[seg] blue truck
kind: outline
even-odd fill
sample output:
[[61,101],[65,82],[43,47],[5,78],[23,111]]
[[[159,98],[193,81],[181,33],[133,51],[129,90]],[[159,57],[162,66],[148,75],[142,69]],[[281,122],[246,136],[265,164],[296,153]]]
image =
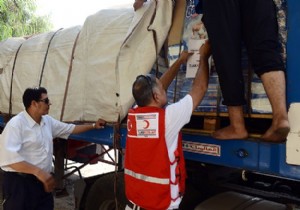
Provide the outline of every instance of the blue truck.
[[[212,138],[210,134],[213,130],[228,123],[228,115],[224,112],[194,112],[190,123],[182,129],[183,137],[183,148],[187,166],[188,177],[186,193],[179,209],[218,210],[249,209],[261,210],[270,209],[274,210],[289,209],[300,209],[300,143],[300,117],[299,113],[300,107],[300,94],[299,87],[300,75],[299,71],[300,67],[300,29],[299,25],[300,19],[300,0],[288,0],[283,1],[286,7],[286,27],[287,33],[286,52],[287,106],[289,110],[289,118],[291,125],[291,131],[285,143],[271,143],[261,141],[259,137],[270,125],[272,120],[272,113],[245,113],[246,126],[251,130],[249,139],[220,141]],[[124,150],[126,143],[126,117],[121,122],[109,124],[102,130],[94,130],[78,135],[69,136],[72,141],[88,142],[88,144],[106,145],[102,153],[88,158],[87,162],[82,165],[82,167],[106,153],[113,154],[109,152],[114,150],[114,156],[103,161],[116,167],[116,171],[85,179],[83,184],[75,185],[76,203],[76,208],[89,210],[96,209],[124,209],[126,202],[124,190],[123,166]],[[66,156],[66,141],[55,140],[55,172],[59,184],[63,187],[63,180],[73,173],[80,172],[80,168],[76,168],[72,171],[66,174],[64,170],[64,160]],[[5,127],[5,117],[1,113],[0,122],[1,129]],[[186,5],[186,13],[193,5],[187,0]]]

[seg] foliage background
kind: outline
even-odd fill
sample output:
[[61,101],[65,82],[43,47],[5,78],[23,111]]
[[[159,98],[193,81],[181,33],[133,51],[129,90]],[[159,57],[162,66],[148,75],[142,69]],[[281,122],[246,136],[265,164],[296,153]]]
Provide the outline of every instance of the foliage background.
[[18,37],[27,36],[48,31],[53,28],[52,22],[51,24],[49,15],[45,16],[36,16],[36,10],[37,6],[36,4],[36,0],[0,0],[0,41],[6,39],[10,37]]

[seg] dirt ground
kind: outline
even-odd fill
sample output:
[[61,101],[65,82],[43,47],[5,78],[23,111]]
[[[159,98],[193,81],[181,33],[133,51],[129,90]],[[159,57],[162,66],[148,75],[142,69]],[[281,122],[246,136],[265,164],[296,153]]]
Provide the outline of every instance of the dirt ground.
[[67,179],[65,183],[66,189],[68,193],[68,195],[67,196],[59,197],[54,196],[54,210],[74,210],[75,208],[74,190],[74,183],[75,179]]
[[[58,197],[54,196],[54,210],[74,210],[75,208],[74,187],[74,183],[75,181],[80,179],[79,175],[76,173],[71,176],[65,180],[64,184],[66,188],[66,190],[68,194],[67,196]],[[83,168],[80,171],[83,179],[84,178],[85,178],[105,173],[109,172],[114,170],[114,167],[110,165],[103,163],[99,162],[96,164],[88,165]],[[70,165],[74,166],[78,166],[81,164],[75,164],[70,161]]]

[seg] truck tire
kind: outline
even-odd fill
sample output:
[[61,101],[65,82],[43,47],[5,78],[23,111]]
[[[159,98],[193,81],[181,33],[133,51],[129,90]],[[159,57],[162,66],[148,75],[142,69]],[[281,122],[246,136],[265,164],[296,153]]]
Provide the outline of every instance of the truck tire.
[[107,200],[105,201],[100,205],[99,210],[115,210],[116,208],[115,201],[113,200]]
[[[124,210],[126,205],[127,201],[125,194],[124,181],[124,173],[122,172],[113,172],[104,175],[97,179],[89,191],[86,200],[85,206],[85,210],[113,210],[117,209],[120,210]],[[118,208],[116,208],[115,199],[115,192],[114,194],[115,189],[114,182],[115,184],[115,179],[117,179],[116,186],[116,195],[118,204]]]
[[204,200],[204,197],[202,192],[194,187],[192,184],[187,182],[186,185],[185,193],[179,207],[179,209],[184,210],[193,210],[199,203],[200,202]]
[[236,209],[243,210],[285,210],[287,209],[286,205],[266,200],[260,198],[231,191],[227,191],[229,192],[224,192],[216,195],[204,201],[197,206],[194,210],[238,210]]

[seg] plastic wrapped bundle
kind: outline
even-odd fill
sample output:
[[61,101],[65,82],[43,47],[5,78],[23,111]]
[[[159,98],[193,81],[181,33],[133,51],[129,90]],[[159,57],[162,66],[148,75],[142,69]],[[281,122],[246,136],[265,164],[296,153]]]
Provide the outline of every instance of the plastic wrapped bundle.
[[285,0],[274,0],[277,10],[277,16],[279,35],[279,40],[281,45],[282,51],[282,53],[281,53],[285,64],[286,62],[286,52],[287,34],[287,27],[286,23],[287,9],[287,1]]
[[271,105],[268,98],[266,94],[262,83],[260,79],[255,75],[254,75],[252,80],[251,87],[251,103],[252,113],[266,113],[264,114],[270,113],[272,112]]

